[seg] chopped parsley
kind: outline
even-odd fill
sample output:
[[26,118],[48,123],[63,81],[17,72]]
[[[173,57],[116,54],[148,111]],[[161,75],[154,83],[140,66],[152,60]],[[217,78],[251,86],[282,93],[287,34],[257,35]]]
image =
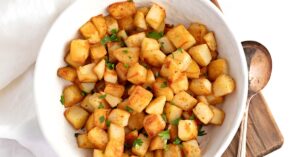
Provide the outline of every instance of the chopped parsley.
[[165,130],[167,131],[163,131],[158,134],[158,136],[165,140],[169,140],[170,139],[170,135],[169,130]]
[[87,94],[87,92],[83,91],[81,91],[81,95],[84,96],[88,95]]
[[115,68],[115,64],[108,62],[106,64],[108,68],[108,69],[113,70]]
[[116,29],[112,29],[111,32],[111,34],[115,34],[119,31]]
[[104,99],[106,96],[106,94],[102,95],[99,96],[100,99]]
[[109,127],[111,123],[111,121],[107,120],[106,121],[106,126]]
[[164,32],[149,32],[147,35],[148,38],[152,38],[157,40],[161,38],[161,36],[162,38],[164,34],[162,33]]
[[65,100],[63,95],[61,95],[60,100],[61,104],[64,105]]
[[103,109],[104,107],[103,103],[101,101],[98,107],[98,109]]
[[101,44],[104,45],[109,42],[118,42],[122,40],[117,36],[117,30],[116,29],[112,29],[111,32],[111,36],[106,35],[105,37],[101,39]]
[[189,120],[194,120],[195,119],[195,115],[193,113],[189,118]]
[[126,62],[126,64],[124,64],[124,66],[127,70],[129,67],[129,66]]
[[99,119],[100,123],[103,123],[105,121],[105,117],[104,116],[100,116]]
[[181,119],[180,117],[178,118],[177,118],[172,121],[171,120],[171,124],[175,125],[179,125],[178,124]]
[[122,51],[123,53],[127,54],[128,52],[128,50],[126,49]]
[[112,34],[110,37],[110,41],[115,42],[119,42],[120,40],[120,38],[116,35],[118,34]]
[[166,114],[164,113],[161,115],[164,121],[167,122]]
[[166,88],[168,86],[166,81],[162,83],[160,87],[161,88]]
[[182,48],[178,48],[177,50],[182,53],[183,52]]
[[106,35],[105,37],[101,39],[101,44],[104,45],[109,42],[111,41],[109,36]]
[[138,139],[134,140],[133,145],[133,147],[138,147],[142,146],[143,142],[140,138],[136,138]]
[[181,144],[181,140],[177,137],[176,137],[173,143],[173,144],[180,145]]
[[133,109],[128,106],[125,107],[126,111],[131,112],[129,113],[133,112]]
[[204,129],[203,131],[202,128],[203,126],[202,125],[199,127],[198,136],[203,136],[207,134]]

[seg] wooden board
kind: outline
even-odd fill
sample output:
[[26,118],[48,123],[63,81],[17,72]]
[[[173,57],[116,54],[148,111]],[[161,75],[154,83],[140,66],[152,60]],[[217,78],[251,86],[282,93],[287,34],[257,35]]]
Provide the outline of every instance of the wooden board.
[[[284,140],[282,135],[274,119],[262,94],[258,93],[252,100],[250,104],[249,113],[248,125],[247,138],[247,157],[260,157],[268,154],[280,148],[283,144]],[[239,130],[235,136],[233,140],[227,149],[221,157],[233,157],[237,156],[238,145],[239,139]],[[244,51],[255,51],[259,50],[264,51],[265,49],[263,46],[255,42],[243,42]],[[220,8],[219,4],[218,4],[217,0],[210,0],[219,8]]]

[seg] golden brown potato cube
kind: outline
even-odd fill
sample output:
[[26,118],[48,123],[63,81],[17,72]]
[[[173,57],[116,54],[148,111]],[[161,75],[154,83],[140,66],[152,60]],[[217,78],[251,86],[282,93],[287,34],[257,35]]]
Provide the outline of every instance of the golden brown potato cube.
[[65,87],[63,91],[63,95],[61,101],[64,105],[65,107],[69,107],[79,102],[83,99],[83,95],[82,97],[81,92],[79,88],[75,85],[70,85],[66,87]]
[[96,147],[89,141],[88,136],[85,132],[84,134],[79,134],[76,138],[78,147],[81,148],[92,149]]
[[118,109],[126,110],[126,107],[128,110],[128,103],[129,105],[128,99],[123,100],[121,103],[120,102],[117,106]]
[[204,36],[207,32],[208,31],[205,25],[197,23],[191,23],[191,24],[188,29],[188,30],[192,35],[195,39],[198,45],[199,44],[204,44],[205,42],[203,38]]
[[166,35],[168,38],[176,48],[181,48],[185,50],[189,49],[192,45],[193,46],[196,42],[194,38],[187,30],[182,24],[176,26],[175,27],[168,31]]
[[89,48],[90,46],[88,41],[86,40],[78,39],[74,39],[76,40],[72,40],[70,46],[70,60],[71,60],[79,64],[84,64],[89,55]]
[[145,15],[147,15],[149,10],[150,10],[150,8],[146,6],[145,7],[141,7],[137,8],[137,11],[139,11],[143,13]]
[[98,127],[95,127],[89,131],[88,134],[88,140],[97,148],[103,150],[106,146],[108,142],[108,135],[105,130],[102,129]]
[[122,99],[119,97],[118,97],[108,94],[107,93],[105,99],[108,104],[113,108],[117,106],[118,104],[122,102]]
[[96,74],[98,79],[101,80],[102,80],[103,76],[104,76],[105,68],[105,61],[103,58],[101,61],[97,63],[97,65],[93,68],[93,72]]
[[146,22],[155,30],[157,30],[166,17],[166,15],[165,11],[162,7],[157,4],[153,4],[147,14],[146,18]]
[[138,130],[134,130],[126,134],[125,138],[125,142],[130,145],[132,145],[134,141],[134,140],[138,138]]
[[87,131],[89,131],[95,127],[94,122],[94,118],[93,114],[91,114],[86,122],[85,127]]
[[194,94],[199,95],[207,95],[211,94],[212,90],[212,85],[210,81],[204,77],[203,77],[196,79],[192,79],[192,82],[191,80],[189,88]]
[[76,70],[74,68],[68,67],[62,67],[57,70],[57,75],[62,78],[69,81],[74,81],[76,79],[77,75]]
[[166,54],[168,54],[174,52],[176,49],[171,42],[166,36],[163,36],[163,37],[158,40],[158,41],[160,45],[161,50]]
[[95,93],[91,95],[90,94],[86,96],[82,102],[81,103],[81,107],[82,107],[88,111],[90,112],[94,112],[95,109],[100,108],[110,108],[110,107],[105,100],[105,99],[102,98],[102,94],[98,93]]
[[112,123],[111,123],[109,128],[108,131],[109,137],[109,141],[105,149],[105,157],[121,157],[124,151],[125,133],[124,127],[121,127]]
[[119,141],[123,143],[124,143],[125,139],[125,131],[124,127],[119,126],[115,124],[111,123],[109,128],[108,131],[109,137],[109,141]]
[[123,127],[127,126],[130,115],[131,114],[123,110],[119,109],[113,109],[109,115],[108,120],[115,124],[116,124]]
[[160,71],[160,75],[167,78],[170,77],[171,77],[176,73],[180,72],[180,68],[179,64],[177,64],[175,60],[171,57],[166,57],[166,58],[164,62]]
[[139,58],[140,48],[134,47],[126,47],[124,48],[120,48],[115,50],[113,53],[117,60],[122,63],[128,67],[131,65],[132,65],[138,62]]
[[176,106],[171,104],[172,103],[166,103],[164,110],[165,110],[166,116],[168,123],[172,123],[176,120],[180,118],[182,114],[182,109]]
[[91,93],[91,92],[94,88],[96,83],[83,83],[77,82],[79,83],[76,83],[81,90],[86,93]]
[[110,5],[109,5],[107,9],[108,13],[116,19],[120,19],[130,16],[134,15],[136,13],[136,9],[135,4],[134,2],[129,2],[125,1],[123,2],[117,2]]
[[107,28],[107,32],[108,34],[112,34],[112,31],[115,30],[119,30],[118,21],[114,18],[110,16],[106,16],[104,17],[106,24]]
[[151,151],[147,151],[147,152],[144,157],[154,157],[154,153]]
[[95,149],[93,151],[93,157],[105,157],[104,154],[103,150]]
[[219,104],[224,102],[224,97],[220,96],[217,96],[219,97],[212,95],[214,94],[209,94],[211,95],[207,95],[206,98],[208,102],[210,105],[214,105]]
[[94,113],[94,125],[102,129],[103,129],[107,128],[106,123],[106,121],[110,111],[110,109],[95,109],[93,115]]
[[200,102],[199,102],[193,110],[194,115],[203,123],[206,124],[208,124],[213,117],[213,113],[208,104],[207,104]]
[[147,69],[147,74],[146,81],[143,86],[144,87],[152,87],[152,85],[155,81],[155,77],[154,74],[151,69]]
[[185,111],[191,110],[196,104],[197,102],[197,100],[189,94],[187,92],[183,91],[181,92],[180,92],[173,97],[172,102],[174,105],[184,110]]
[[99,34],[99,38],[101,39],[106,35],[107,31],[107,27],[105,17],[104,19],[103,15],[97,15],[99,16],[95,16],[91,18],[92,23],[93,23],[97,30]]
[[121,98],[125,90],[125,87],[122,85],[110,83],[107,83],[104,90],[105,93],[118,97],[119,97]]
[[142,84],[146,82],[147,74],[147,69],[143,66],[138,63],[136,63],[130,67],[127,74],[127,80],[132,83],[135,84]]
[[222,110],[218,108],[211,105],[208,107],[210,107],[213,113],[213,117],[210,121],[209,123],[211,124],[218,125],[222,125],[223,122],[225,118],[225,112]]
[[210,32],[206,34],[203,38],[206,42],[208,46],[211,51],[216,51],[217,49],[217,45],[216,40],[214,36],[214,33],[212,32]]
[[129,97],[128,102],[129,100],[129,105],[127,105],[135,111],[138,112],[142,112],[150,102],[152,100],[153,94],[147,90],[140,86],[136,86],[134,90]]
[[134,18],[131,16],[127,17],[126,17],[118,20],[118,22],[120,29],[127,31],[129,31],[129,32],[134,30],[135,29]]
[[130,36],[125,40],[125,44],[129,47],[140,47],[143,40],[146,36],[145,32],[141,32],[141,33],[134,34]]
[[157,40],[150,38],[144,38],[141,44],[141,49],[142,53],[144,51],[159,50],[160,46],[158,42],[157,41]]
[[169,83],[171,88],[175,94],[179,93],[179,92],[187,90],[189,86],[188,81],[187,75],[184,73],[179,72],[177,73],[176,73],[170,78],[168,80]]
[[166,123],[162,117],[161,115],[154,114],[150,114],[146,116],[143,123],[144,128],[146,131],[149,137],[151,138],[157,135],[162,131],[163,131],[166,125]]
[[132,147],[131,151],[136,155],[140,156],[144,156],[146,153],[149,147],[151,139],[150,141],[150,138],[145,136],[146,135],[140,134],[139,135],[137,139],[141,141],[141,144],[140,145],[136,145]]
[[137,86],[138,85],[131,85],[129,89],[127,91],[129,96],[130,95],[131,95],[133,91],[134,91]]
[[70,107],[65,110],[64,115],[67,120],[73,127],[74,128],[77,130],[82,128],[86,122],[88,118],[89,114],[89,113],[82,108],[78,106],[75,105]]
[[186,71],[192,59],[191,58],[191,57],[185,50],[181,49],[177,49],[177,50],[168,56],[169,57],[171,57],[175,62],[175,63],[179,65],[180,72],[181,71]]
[[164,153],[162,149],[158,149],[160,150],[155,150],[154,153],[154,157],[164,157],[164,154],[162,153]]
[[65,58],[65,62],[69,65],[70,65],[75,68],[77,68],[82,65],[85,64],[83,63],[84,64],[79,63],[76,62],[71,59],[70,54],[69,52]]
[[129,65],[128,64],[124,64],[120,62],[116,65],[116,70],[118,78],[119,78],[120,82],[124,82],[127,81],[127,74],[129,67]]
[[149,105],[148,105],[146,109],[146,113],[151,114],[162,114],[163,112],[164,107],[166,102],[166,96],[160,96],[151,101]]
[[189,49],[189,53],[192,57],[199,65],[203,66],[207,66],[210,62],[212,58],[210,51],[207,45],[205,44],[201,44],[203,45],[198,45],[193,47]]
[[105,45],[107,45],[109,60],[111,62],[115,63],[117,60],[114,54],[114,51],[122,47],[121,42],[109,42]]
[[169,149],[164,149],[164,157],[182,157],[182,154],[181,149],[179,145],[172,144],[168,144],[167,147]]
[[205,96],[201,95],[202,96],[197,96],[197,100],[200,102],[207,104],[209,104],[209,103],[206,98]]
[[226,60],[224,59],[219,59],[212,61],[208,66],[208,78],[213,81],[220,75],[223,74],[228,74],[228,65]]
[[185,72],[186,72],[187,76],[187,77],[192,79],[195,78],[199,78],[201,72],[200,69],[199,65],[193,60],[191,60],[190,65],[189,63],[188,67]]
[[99,42],[100,40],[99,34],[96,28],[92,22],[89,21],[82,26],[81,27],[79,30],[80,30],[80,32],[84,37],[86,39],[90,42],[88,43],[93,43],[91,44]]
[[213,90],[213,94],[216,96],[223,96],[229,94],[233,92],[235,88],[235,83],[233,79],[228,75],[224,74],[222,74],[218,76],[212,86]]
[[143,12],[139,11],[137,11],[134,17],[134,24],[137,28],[138,30],[143,31],[147,30],[147,26],[145,18],[145,14]]
[[104,58],[107,53],[105,46],[99,43],[97,44],[95,44],[90,47],[91,53],[91,57],[94,62],[96,62]]
[[151,50],[149,51],[142,51],[142,55],[144,60],[149,64],[156,67],[159,67],[164,63],[166,56],[162,51],[158,50]]
[[90,83],[97,82],[98,78],[96,74],[94,72],[94,70],[93,70],[96,65],[95,63],[89,63],[91,64],[87,64],[83,66],[80,66],[77,70],[77,75],[80,82],[83,82],[87,83],[92,82]]
[[106,67],[104,74],[104,79],[106,82],[113,83],[117,83],[117,78],[118,80],[117,73],[114,69],[112,69],[108,68],[110,67]]
[[176,125],[169,124],[168,128],[170,136],[170,141],[174,142],[173,141],[178,137],[178,126]]
[[201,152],[200,148],[196,139],[188,141],[182,143],[183,147],[182,148],[184,155],[190,157],[201,157]]
[[126,40],[128,36],[125,30],[121,30],[117,33],[117,37],[122,38],[124,40]]
[[163,20],[163,21],[157,29],[154,30],[157,32],[164,32],[164,31],[166,27],[165,20]]
[[143,128],[143,122],[145,117],[145,113],[143,112],[134,112],[130,115],[129,119],[128,124],[129,129],[133,130],[137,129],[135,130],[139,130]]
[[159,78],[152,84],[152,88],[156,97],[162,96],[166,96],[166,100],[169,101],[171,101],[172,100],[174,95],[173,90],[169,87],[167,85],[167,80]]
[[159,136],[154,136],[156,137],[152,138],[149,149],[151,151],[159,149],[164,149],[164,147],[167,143],[167,140],[164,139]]
[[178,137],[183,141],[188,141],[194,139],[198,138],[197,137],[198,131],[197,126],[194,120],[180,120],[178,126]]

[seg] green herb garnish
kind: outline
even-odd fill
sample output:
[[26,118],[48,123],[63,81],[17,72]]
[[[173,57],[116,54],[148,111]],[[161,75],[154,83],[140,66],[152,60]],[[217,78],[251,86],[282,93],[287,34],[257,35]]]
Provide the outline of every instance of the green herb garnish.
[[136,138],[138,139],[134,140],[133,145],[133,147],[138,147],[142,146],[143,142],[140,138]]
[[166,81],[162,83],[160,87],[161,88],[166,88],[168,86]]
[[120,39],[116,34],[112,34],[110,37],[110,41],[115,42],[119,42],[120,40]]
[[199,127],[198,136],[203,136],[207,134],[204,129],[203,131],[202,128],[203,126],[202,125]]
[[101,101],[98,107],[98,109],[103,109],[104,107],[103,103]]
[[109,127],[111,123],[109,120],[106,120],[106,126]]
[[164,113],[161,115],[164,121],[167,122],[166,114]]
[[99,117],[100,124],[101,122],[102,124],[105,120],[105,117],[103,116]]
[[126,49],[122,51],[123,53],[127,54],[128,52],[128,50]]
[[173,144],[180,145],[181,144],[181,140],[177,137],[176,137],[173,143]]
[[61,104],[64,105],[65,100],[63,95],[61,95],[60,100]]
[[124,64],[124,66],[127,70],[129,67],[129,66],[126,62],[126,64]]
[[176,120],[171,121],[171,124],[175,125],[179,125],[178,124],[181,119],[180,117],[178,118],[174,119]]
[[106,96],[106,94],[102,95],[99,96],[100,99],[104,99]]
[[169,140],[170,139],[170,135],[169,130],[165,130],[167,131],[163,131],[158,134],[158,136],[165,140]]
[[147,35],[148,38],[152,38],[157,40],[161,38],[161,36],[162,38],[164,34],[162,33],[164,32],[158,32],[160,33],[156,32],[149,32]]
[[101,44],[104,45],[109,42],[111,41],[109,36],[106,35],[105,37],[101,39]]
[[182,48],[178,48],[177,50],[182,53],[183,52]]
[[131,112],[129,113],[133,112],[133,109],[128,106],[125,107],[126,111]]
[[81,95],[84,96],[88,95],[87,94],[87,92],[83,91],[81,91]]
[[117,36],[117,30],[116,29],[112,29],[111,32],[111,36],[106,35],[105,37],[101,39],[101,44],[104,45],[109,42],[118,42],[122,40]]
[[109,62],[105,65],[107,65],[108,69],[113,70],[115,68],[115,64]]
[[119,31],[116,29],[112,29],[111,32],[111,34],[115,34]]
[[194,120],[195,119],[195,115],[193,113],[189,118],[189,120]]

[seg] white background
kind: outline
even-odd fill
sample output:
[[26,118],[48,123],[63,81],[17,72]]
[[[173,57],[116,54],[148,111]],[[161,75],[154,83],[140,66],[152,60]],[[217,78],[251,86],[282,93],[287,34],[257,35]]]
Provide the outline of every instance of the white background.
[[300,77],[300,59],[299,61],[300,53],[299,47],[300,43],[300,2],[297,0],[241,0],[219,0],[220,5],[229,23],[239,39],[242,40],[255,40],[260,42],[266,46],[270,52],[273,60],[273,69],[271,79],[268,85],[263,91],[265,98],[284,137],[284,143],[282,148],[267,156],[270,157],[295,157],[300,155],[299,151],[300,129],[299,123],[300,117],[300,105],[299,101],[300,93],[300,83],[299,85]]

